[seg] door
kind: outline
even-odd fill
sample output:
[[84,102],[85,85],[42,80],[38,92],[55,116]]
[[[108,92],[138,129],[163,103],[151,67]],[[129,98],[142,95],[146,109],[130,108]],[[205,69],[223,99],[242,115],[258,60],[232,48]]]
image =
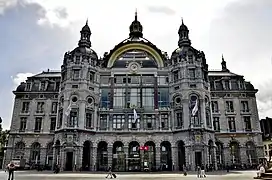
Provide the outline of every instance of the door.
[[73,152],[67,152],[66,157],[66,171],[72,171],[73,169]]
[[195,152],[195,165],[197,166],[201,166],[202,164],[202,153],[200,152]]

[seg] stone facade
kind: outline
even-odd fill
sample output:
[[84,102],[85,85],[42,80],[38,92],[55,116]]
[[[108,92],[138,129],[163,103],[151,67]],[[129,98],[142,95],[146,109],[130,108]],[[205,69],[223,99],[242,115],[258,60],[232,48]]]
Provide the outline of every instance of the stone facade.
[[257,163],[259,157],[263,157],[262,142],[255,94],[257,90],[241,76],[233,73],[228,70],[224,59],[222,57],[222,70],[214,71],[208,71],[208,65],[204,53],[193,48],[189,37],[189,30],[183,22],[178,32],[179,36],[178,48],[173,51],[171,57],[143,37],[142,26],[136,16],[130,27],[130,33],[128,38],[120,43],[102,58],[99,58],[91,46],[90,36],[91,32],[87,22],[81,31],[81,35],[78,45],[73,51],[65,53],[60,72],[47,71],[28,78],[14,91],[15,100],[10,132],[5,159],[5,164],[12,159],[24,159],[31,164],[40,164],[52,169],[53,164],[59,164],[62,170],[73,170],[77,169],[97,171],[106,169],[111,164],[114,171],[173,170],[195,169],[196,165],[203,164],[215,169],[221,168],[227,164],[238,166],[242,164],[252,165]]

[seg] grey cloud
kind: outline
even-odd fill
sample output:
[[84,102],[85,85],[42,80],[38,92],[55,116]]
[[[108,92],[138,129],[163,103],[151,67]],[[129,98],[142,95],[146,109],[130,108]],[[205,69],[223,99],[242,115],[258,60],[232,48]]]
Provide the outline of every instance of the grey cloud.
[[4,13],[6,9],[16,6],[16,5],[18,2],[18,0],[0,0],[0,14],[3,14]]
[[57,14],[55,15],[61,19],[66,19],[68,16],[67,9],[63,7],[58,7],[60,8],[57,8],[53,11]]
[[148,9],[149,12],[156,13],[162,13],[168,15],[174,15],[176,12],[172,9],[168,7],[164,6],[149,6]]

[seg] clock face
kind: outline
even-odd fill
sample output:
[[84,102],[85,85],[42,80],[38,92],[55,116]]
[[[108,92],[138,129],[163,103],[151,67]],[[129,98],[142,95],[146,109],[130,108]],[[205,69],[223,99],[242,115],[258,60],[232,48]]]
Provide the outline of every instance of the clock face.
[[129,64],[129,68],[131,72],[136,73],[139,69],[139,64],[135,62],[133,62]]

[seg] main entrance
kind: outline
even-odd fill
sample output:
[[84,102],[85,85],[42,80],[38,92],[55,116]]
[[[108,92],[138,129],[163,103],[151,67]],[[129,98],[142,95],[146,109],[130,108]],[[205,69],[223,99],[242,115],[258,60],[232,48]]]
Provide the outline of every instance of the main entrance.
[[197,166],[201,166],[202,164],[202,153],[200,152],[195,152],[195,165]]
[[72,171],[73,169],[73,152],[67,152],[66,157],[66,166],[65,170],[68,171]]

